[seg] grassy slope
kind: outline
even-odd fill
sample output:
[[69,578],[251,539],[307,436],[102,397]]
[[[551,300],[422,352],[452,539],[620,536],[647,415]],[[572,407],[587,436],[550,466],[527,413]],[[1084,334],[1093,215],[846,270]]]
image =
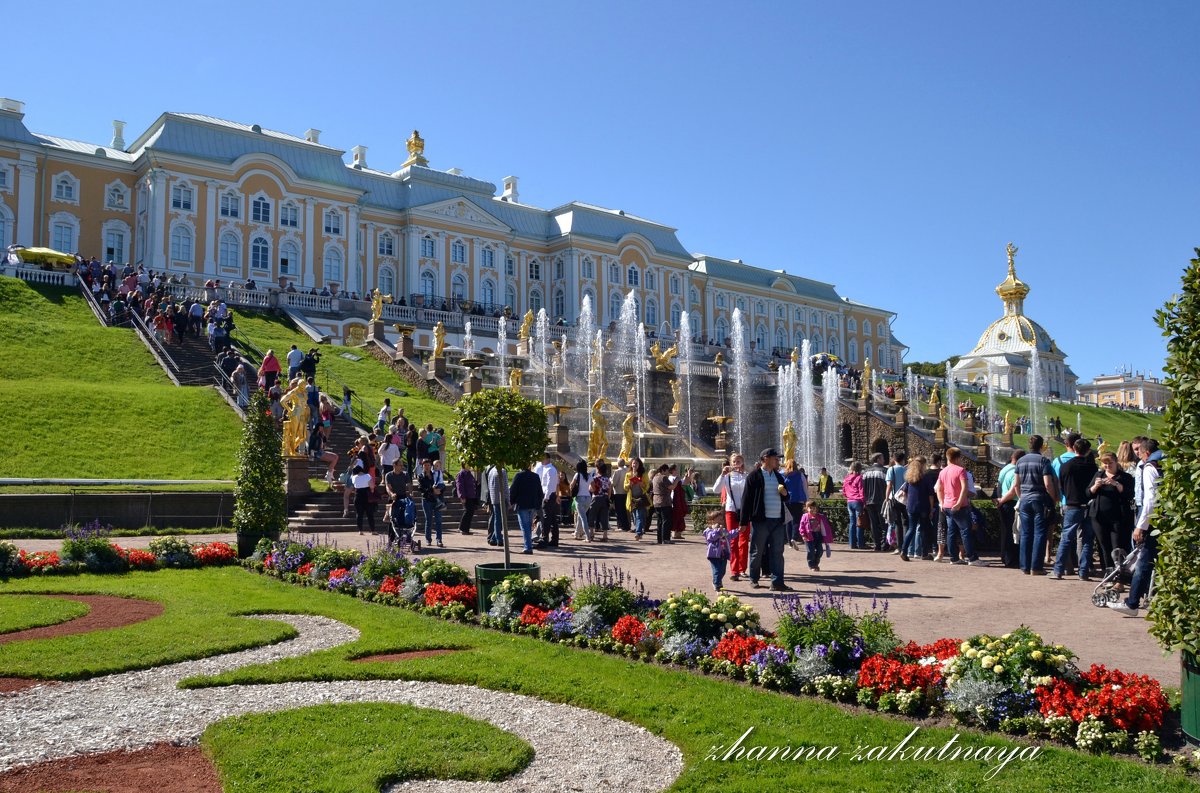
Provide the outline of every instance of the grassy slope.
[[[895,745],[914,728],[912,722],[845,709],[823,701],[786,696],[689,673],[446,622],[313,589],[299,589],[233,568],[118,576],[20,580],[2,587],[12,592],[69,591],[119,594],[160,599],[167,605],[164,617],[109,632],[0,646],[0,675],[38,673],[48,677],[86,676],[103,668],[127,668],[214,653],[254,639],[280,638],[288,628],[230,617],[245,612],[295,612],[326,615],[357,627],[362,635],[357,642],[311,655],[243,669],[195,684],[262,683],[296,680],[403,678],[479,685],[592,709],[641,725],[677,744],[684,752],[687,766],[674,791],[840,790],[971,791],[1074,791],[1099,786],[1111,791],[1192,790],[1191,784],[1175,773],[1125,760],[1047,748],[1034,761],[1013,763],[992,782],[983,778],[990,766],[972,761],[857,763],[850,758],[858,745]],[[719,762],[705,759],[712,746],[729,743],[751,726],[755,729],[746,746],[836,745],[841,756],[828,762]],[[1019,746],[998,736],[923,725],[911,745],[940,747],[957,732],[959,745]],[[398,663],[357,664],[349,659],[370,654],[434,647],[464,648],[470,651]],[[400,752],[408,735],[397,729],[395,751]]]
[[0,277],[0,402],[8,407],[4,455],[0,455],[0,477],[232,479],[240,428],[239,419],[213,390],[175,387],[131,330],[101,327],[77,291],[63,288],[31,286],[20,280]]
[[[441,427],[449,427],[451,419],[451,407],[436,401],[364,350],[334,345],[318,345],[322,355],[320,368],[330,372],[357,393],[361,399],[376,411],[382,406],[384,398],[390,398],[394,417],[396,409],[403,407],[407,416],[423,425],[431,423]],[[237,328],[244,333],[263,351],[270,347],[282,361],[293,343],[304,351],[314,346],[311,339],[294,328],[286,318],[258,313],[236,312]],[[407,392],[410,396],[400,397],[384,392],[388,386]],[[347,352],[360,357],[361,361],[352,361],[339,356]],[[340,404],[341,396],[339,386],[334,396]],[[330,388],[323,382],[319,382],[321,388]]]

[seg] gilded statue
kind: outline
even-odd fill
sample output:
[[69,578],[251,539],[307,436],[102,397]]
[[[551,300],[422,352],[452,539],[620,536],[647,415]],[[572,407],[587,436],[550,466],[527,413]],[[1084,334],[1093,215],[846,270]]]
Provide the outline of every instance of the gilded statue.
[[718,351],[714,358],[714,365],[720,366],[724,364],[724,358],[722,352]]
[[304,457],[299,448],[306,442],[309,417],[306,391],[307,383],[300,379],[299,384],[293,387],[280,398],[281,405],[287,412],[283,430],[283,454],[287,457]]
[[656,361],[656,371],[663,372],[675,372],[675,367],[672,362],[672,359],[678,356],[678,344],[675,344],[663,351],[657,340],[650,350]]
[[796,454],[797,434],[793,425],[793,421],[789,419],[783,434],[784,458],[785,464],[790,461],[796,460]]
[[520,394],[523,374],[522,370],[514,367],[509,373],[509,388],[515,393]]
[[671,410],[672,413],[679,414],[683,413],[683,408],[682,385],[680,380],[677,378],[670,382],[674,400],[674,404]]
[[940,385],[935,382],[929,400],[930,407],[936,406],[940,404]]
[[870,358],[865,358],[861,378],[861,398],[865,399],[869,397],[871,386],[872,371]]
[[371,300],[371,309],[370,322],[373,323],[381,319],[384,304],[391,304],[393,299],[391,294],[383,295],[378,288],[373,290]]
[[418,130],[414,129],[412,134],[406,143],[406,145],[409,157],[404,164],[405,166],[412,165],[427,166],[428,162],[423,154],[425,146],[425,142],[419,134]]
[[791,362],[794,366],[798,365],[800,357],[800,353],[799,348],[794,347],[792,351],[790,356]]
[[432,358],[442,358],[444,353],[446,331],[443,322],[439,321],[435,326],[433,331],[434,339],[434,345],[432,353]]
[[595,461],[605,457],[607,449],[607,420],[603,413],[604,399],[600,397],[593,405],[591,410],[592,428],[588,446],[587,460]]
[[601,337],[598,333],[593,344],[594,349],[591,358],[589,369],[590,375],[599,376],[602,363],[602,354],[603,350]]
[[938,411],[939,428],[944,431],[948,431],[948,409],[945,404],[941,404]]
[[1007,261],[1010,273],[1015,272],[1015,255],[1019,249],[1010,242],[1006,245]]
[[523,316],[518,332],[518,340],[528,342],[530,338],[535,318],[534,312],[530,308]]
[[632,459],[635,437],[635,426],[636,418],[634,413],[628,413],[622,424],[622,440],[619,458],[628,461]]
[[1004,415],[1003,428],[1005,434],[1011,436],[1014,430],[1014,426],[1010,417],[1010,411],[1006,410]]

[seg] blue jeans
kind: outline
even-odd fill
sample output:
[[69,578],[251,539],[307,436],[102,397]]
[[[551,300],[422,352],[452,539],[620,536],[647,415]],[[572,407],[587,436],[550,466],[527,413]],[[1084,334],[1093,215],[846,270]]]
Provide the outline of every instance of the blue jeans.
[[723,579],[725,575],[729,561],[728,557],[718,559],[707,559],[709,560],[714,588],[721,589],[723,585]]
[[523,550],[528,551],[532,551],[532,526],[534,517],[537,511],[536,509],[517,509],[517,517],[523,540]]
[[635,533],[637,537],[642,537],[645,531],[648,518],[648,511],[644,508],[638,508],[633,511]]
[[1045,510],[1048,505],[1047,498],[1040,496],[1027,496],[1021,499],[1020,510],[1021,526],[1019,560],[1023,572],[1040,571],[1044,569],[1044,559],[1046,547],[1046,523]]
[[488,541],[493,542],[499,545],[503,545],[503,537],[501,523],[501,512],[499,508],[494,506],[489,514],[488,529]]
[[436,532],[436,539],[439,544],[442,540],[442,516],[440,511],[436,509],[436,502],[422,499],[422,508],[424,519],[424,523],[425,539],[427,544],[432,541],[432,535]]
[[1149,529],[1147,529],[1142,544],[1142,552],[1137,561],[1128,597],[1124,604],[1132,608],[1138,608],[1142,599],[1148,592],[1157,553],[1157,538],[1149,534]]
[[823,538],[821,539],[815,539],[806,541],[807,557],[807,563],[810,570],[818,570],[822,552],[825,542]]
[[1054,573],[1063,574],[1066,561],[1069,551],[1074,549],[1076,544],[1076,533],[1081,530],[1082,547],[1078,562],[1078,574],[1082,576],[1086,574],[1088,562],[1092,554],[1093,542],[1093,532],[1085,525],[1086,509],[1082,507],[1067,507],[1063,514],[1063,524],[1060,544],[1058,548],[1054,565]]
[[783,519],[779,517],[755,521],[751,524],[749,557],[749,575],[752,582],[757,582],[765,567],[769,571],[773,587],[781,587],[784,583],[784,548],[786,536]]
[[947,522],[947,551],[952,561],[957,559],[956,548],[956,539],[961,538],[964,554],[969,561],[977,558],[974,552],[971,534],[971,515],[969,506],[958,510],[943,509]]
[[864,506],[862,501],[847,501],[847,506],[849,513],[849,546],[852,548],[858,548],[863,546],[863,529],[858,524],[860,515],[864,514]]
[[902,551],[910,557],[920,558],[924,552],[924,535],[932,533],[929,514],[925,512],[908,512],[909,528],[905,538],[905,543]]

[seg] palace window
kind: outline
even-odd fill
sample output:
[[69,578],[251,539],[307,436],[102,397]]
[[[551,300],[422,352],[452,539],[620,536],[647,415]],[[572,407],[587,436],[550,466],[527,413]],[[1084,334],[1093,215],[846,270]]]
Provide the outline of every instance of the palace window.
[[67,175],[63,175],[55,180],[54,195],[55,200],[63,202],[73,202],[77,201],[77,181]]
[[332,210],[327,210],[324,214],[324,233],[328,235],[339,236],[342,234],[342,216],[339,212]]
[[621,280],[620,269],[619,265],[614,262],[610,266],[609,278],[610,282],[619,284]]
[[787,349],[787,333],[781,328],[777,328],[776,333],[775,346],[781,350],[781,351]]
[[838,319],[836,315],[832,314],[828,316],[827,323],[828,327],[836,328],[838,324]]
[[287,275],[291,275],[293,271],[293,265],[299,265],[299,249],[297,243],[290,241],[282,243],[279,262],[279,274],[282,276]]
[[515,276],[515,264],[514,260],[512,256],[506,256],[505,261],[505,274],[508,276]]
[[505,292],[505,305],[513,311],[517,310],[516,309],[515,289],[511,286],[507,286]]
[[180,225],[173,228],[170,238],[170,254],[173,261],[189,262],[193,261],[193,236],[191,230],[185,226]]
[[672,275],[669,280],[669,293],[672,295],[679,295],[681,290],[681,283],[679,277],[676,275]]
[[563,317],[565,314],[565,296],[562,290],[560,289],[555,291],[553,305],[553,314],[557,317]]
[[581,267],[582,278],[589,279],[594,278],[594,262],[589,258],[584,258]]
[[380,268],[378,275],[378,288],[382,294],[389,295],[393,293],[395,286],[395,277],[392,269],[389,265]]
[[[863,347],[863,352],[864,360],[873,358],[873,348],[871,342],[864,342]],[[878,361],[874,361],[874,363],[878,364]]]
[[817,354],[824,351],[822,334],[818,333],[813,336],[811,342],[811,346],[810,350],[811,354]]
[[803,310],[797,307],[794,312],[794,320],[797,322],[803,322]]
[[797,348],[801,348],[803,344],[804,339],[804,335],[801,330],[797,329],[794,335],[794,346]]
[[230,232],[226,232],[220,237],[219,244],[219,265],[224,270],[231,270],[235,271],[240,270],[240,240],[236,235]]
[[467,294],[467,285],[466,278],[461,274],[455,274],[452,279],[452,289],[451,293],[452,297],[455,301],[461,301],[466,300]]
[[341,251],[337,248],[331,247],[326,250],[324,257],[324,277],[326,284],[331,283],[341,283],[343,272],[343,257]]
[[839,338],[835,335],[830,335],[829,338],[828,351],[831,355],[838,356],[840,355],[840,343]]
[[645,321],[648,329],[654,328],[658,323],[657,303],[652,299],[647,301],[646,308]]
[[535,314],[540,312],[543,307],[543,298],[540,290],[533,290],[530,294],[530,307],[534,312]]
[[728,324],[723,317],[716,322],[715,337],[716,344],[720,345],[724,344],[728,335]]
[[781,319],[784,317],[784,308],[780,305],[776,305],[776,318]]
[[222,194],[220,198],[219,215],[222,217],[236,219],[240,217],[240,197],[230,191]]
[[766,349],[767,332],[765,326],[760,323],[757,327],[755,335],[756,350],[760,352]]
[[424,271],[421,276],[421,294],[424,296],[427,303],[431,303],[436,292],[436,279],[433,273],[429,271]]
[[395,255],[395,243],[393,235],[389,232],[384,231],[378,236],[378,243],[377,247],[379,256],[385,256],[390,257]]
[[619,292],[614,292],[610,294],[608,312],[610,321],[616,321],[620,318],[622,303],[622,298]]
[[267,224],[271,223],[271,205],[268,199],[260,197],[256,197],[252,203],[252,213],[251,218],[253,222]]
[[757,315],[761,315],[765,314],[765,304],[761,301],[757,301],[755,305],[755,311]]
[[877,335],[881,338],[886,338],[887,334],[885,329],[885,325],[881,322],[877,324]]
[[[127,200],[128,190],[122,186],[118,185],[113,185],[107,191],[105,205],[107,209],[122,211],[128,210]],[[3,177],[6,172],[0,168],[0,187],[3,187]]]
[[564,264],[563,259],[560,257],[555,260],[555,279],[564,279]]
[[75,239],[75,227],[71,224],[60,222],[55,222],[52,227],[52,238],[54,249],[59,251],[68,253],[76,250]]
[[105,257],[107,261],[112,261],[115,263],[122,263],[126,262],[126,235],[125,231],[116,229],[110,229],[105,232]]
[[281,206],[279,224],[281,226],[291,228],[298,228],[298,206],[289,202]]
[[655,270],[647,269],[645,280],[646,289],[651,290],[657,290],[657,276]]
[[852,338],[848,343],[848,362],[853,365],[858,363],[858,347],[857,340]]
[[536,259],[532,259],[528,265],[528,278],[531,280],[541,280],[541,267],[540,262]]
[[257,236],[252,239],[251,246],[251,269],[258,271],[270,272],[270,244],[267,238],[262,236]]
[[639,286],[639,272],[635,265],[630,265],[627,271],[627,285],[631,287],[635,287]]
[[436,258],[435,247],[435,240],[430,236],[427,235],[421,239],[420,248],[420,258]]
[[857,332],[857,321],[853,317],[847,318],[846,328],[847,332],[853,333]]
[[698,291],[695,287],[691,287],[689,295],[691,304],[699,304],[700,300]]
[[489,279],[485,279],[482,283],[481,292],[481,301],[486,307],[490,307],[494,305],[496,298],[495,285],[493,281]]
[[466,245],[461,241],[454,241],[451,246],[451,261],[454,263],[466,263]]
[[739,297],[736,301],[736,308],[741,310],[744,312],[746,308],[746,303],[744,298]]
[[193,207],[193,190],[189,187],[181,185],[174,185],[171,191],[171,203],[172,209],[184,211],[191,211]]
[[727,300],[724,294],[718,294],[716,297],[716,306],[720,308],[725,308],[727,304]]
[[495,253],[493,249],[489,248],[483,248],[481,252],[481,267],[488,269],[495,269]]
[[677,303],[673,303],[671,306],[670,315],[670,322],[673,329],[678,330],[681,324],[682,310],[681,306]]
[[868,321],[863,321],[863,335],[869,336],[872,335],[872,324]]

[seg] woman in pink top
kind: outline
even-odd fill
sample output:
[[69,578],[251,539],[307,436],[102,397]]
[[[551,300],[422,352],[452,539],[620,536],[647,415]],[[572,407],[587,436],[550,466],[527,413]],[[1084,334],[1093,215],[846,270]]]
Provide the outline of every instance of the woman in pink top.
[[279,361],[272,350],[268,350],[264,356],[262,363],[258,371],[258,374],[262,381],[263,386],[268,390],[273,387],[278,376],[281,370],[281,365]]
[[859,525],[860,516],[864,515],[864,496],[861,472],[862,472],[862,464],[856,461],[851,465],[850,470],[843,482],[842,492],[846,500],[849,513],[849,546],[853,549],[866,549],[863,530]]

